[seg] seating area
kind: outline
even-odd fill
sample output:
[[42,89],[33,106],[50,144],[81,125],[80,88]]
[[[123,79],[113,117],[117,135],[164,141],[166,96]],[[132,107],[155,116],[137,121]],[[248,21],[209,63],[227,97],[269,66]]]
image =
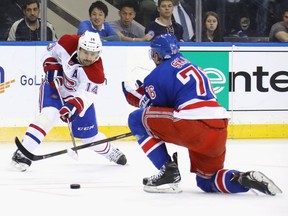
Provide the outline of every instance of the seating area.
[[[288,1],[267,1],[253,0],[249,1],[245,0],[232,1],[198,0],[194,1],[188,0],[183,0],[193,8],[193,12],[196,20],[196,27],[202,26],[202,19],[198,19],[196,15],[202,15],[207,11],[215,11],[219,16],[225,42],[269,42],[269,32],[272,25],[282,19],[280,11],[288,5]],[[89,18],[88,9],[91,3],[91,0],[74,1],[72,5],[68,0],[51,0],[47,2],[47,10],[40,13],[46,13],[47,20],[52,23],[56,31],[58,38],[65,34],[69,34],[76,33],[80,21]],[[0,41],[6,41],[8,32],[14,21],[22,17],[21,5],[23,0],[12,1],[6,0],[2,0],[0,3]],[[119,18],[117,5],[120,1],[103,0],[109,9],[109,13],[107,17],[107,21],[117,20]],[[248,35],[233,35],[233,32],[238,31],[241,27],[241,19],[245,17],[249,19],[249,27],[254,34]],[[197,3],[201,5],[201,11],[198,11]],[[243,21],[246,26],[247,28],[247,19]],[[196,28],[195,35],[200,34]],[[141,22],[140,24],[145,28],[145,27]]]

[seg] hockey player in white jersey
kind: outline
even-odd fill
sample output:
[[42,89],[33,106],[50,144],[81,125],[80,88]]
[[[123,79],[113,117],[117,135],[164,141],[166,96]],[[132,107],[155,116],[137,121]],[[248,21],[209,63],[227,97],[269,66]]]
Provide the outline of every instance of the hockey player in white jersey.
[[[101,40],[98,34],[86,31],[83,35],[64,35],[56,42],[47,47],[47,52],[43,59],[43,67],[46,77],[40,88],[39,99],[40,113],[27,129],[22,144],[28,151],[33,152],[39,146],[51,128],[58,123],[59,119],[70,124],[70,128],[74,137],[80,138],[83,144],[93,142],[107,137],[98,130],[94,105],[94,97],[98,94],[99,88],[105,83],[105,75],[101,57],[102,45]],[[114,148],[109,142],[91,147],[92,150],[107,158],[109,160],[124,166],[127,162],[126,156],[118,149]],[[21,171],[25,171],[31,165],[31,161],[27,158],[17,149],[12,158],[12,164]],[[56,87],[59,87],[57,92]]]

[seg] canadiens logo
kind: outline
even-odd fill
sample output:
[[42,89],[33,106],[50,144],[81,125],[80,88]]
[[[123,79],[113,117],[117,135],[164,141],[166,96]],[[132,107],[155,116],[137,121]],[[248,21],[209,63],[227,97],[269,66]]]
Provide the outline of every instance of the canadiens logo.
[[75,88],[77,84],[75,80],[71,79],[69,79],[64,73],[64,77],[63,84],[67,89],[67,90],[75,92],[76,90]]

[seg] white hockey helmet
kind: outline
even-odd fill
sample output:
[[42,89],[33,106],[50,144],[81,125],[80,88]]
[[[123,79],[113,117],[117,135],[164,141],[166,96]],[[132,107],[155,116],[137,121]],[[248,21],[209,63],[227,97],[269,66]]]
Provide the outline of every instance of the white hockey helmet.
[[78,52],[80,47],[85,50],[88,51],[97,52],[101,53],[102,49],[102,43],[99,34],[97,33],[86,31],[80,36],[78,43]]

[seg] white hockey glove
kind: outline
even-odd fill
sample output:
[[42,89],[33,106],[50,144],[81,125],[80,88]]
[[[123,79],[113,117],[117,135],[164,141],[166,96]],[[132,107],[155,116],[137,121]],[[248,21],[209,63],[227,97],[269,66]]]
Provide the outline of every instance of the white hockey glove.
[[129,104],[136,107],[144,108],[149,104],[150,100],[145,94],[144,87],[141,81],[137,80],[136,83],[136,85],[137,89],[132,89],[128,83],[123,81],[122,84],[122,89],[126,99]]
[[140,108],[144,108],[148,107],[151,103],[150,104],[150,99],[144,94],[141,98],[139,102],[139,106]]
[[151,103],[150,99],[145,95],[145,92],[143,84],[140,80],[136,80],[136,84],[135,84],[138,89],[141,87],[143,88],[143,94],[139,102],[139,106],[140,108],[144,108],[148,107]]
[[133,106],[138,107],[139,107],[139,104],[140,100],[144,94],[144,90],[143,86],[135,90],[136,89],[131,88],[131,87],[128,83],[123,81],[122,84],[122,89],[128,103]]

